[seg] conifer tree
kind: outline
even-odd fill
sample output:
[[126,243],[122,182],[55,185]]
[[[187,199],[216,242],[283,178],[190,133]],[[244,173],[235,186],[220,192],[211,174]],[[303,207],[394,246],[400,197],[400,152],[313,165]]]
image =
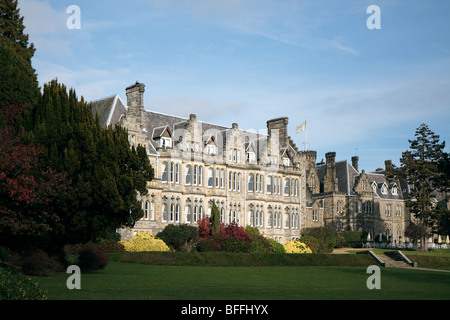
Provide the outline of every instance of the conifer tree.
[[137,193],[146,194],[146,183],[153,178],[153,170],[150,165],[145,148],[141,146],[130,147],[127,130],[120,126],[102,128],[97,118],[93,117],[91,106],[82,99],[78,99],[74,89],[69,90],[63,85],[54,80],[44,85],[41,101],[32,109],[26,112],[24,116],[22,133],[29,139],[42,144],[47,148],[47,159],[56,169],[67,174],[75,190],[60,209],[60,217],[59,232],[52,235],[60,244],[87,242],[114,232],[119,227],[132,227],[136,221],[142,217],[143,213],[140,203],[137,199]]
[[16,0],[0,0],[0,36],[3,42],[4,41],[8,40],[14,49],[25,61],[30,62],[35,52],[34,45],[28,42],[29,38],[28,34],[24,33],[25,27],[23,23],[23,18],[20,14],[18,7],[17,9],[18,1]]
[[422,250],[427,252],[427,237],[429,233],[435,231],[440,222],[441,214],[441,209],[436,204],[435,200],[438,192],[442,190],[448,183],[448,172],[442,172],[444,162],[445,164],[445,142],[439,142],[439,136],[429,129],[426,124],[421,124],[416,130],[414,140],[408,140],[410,144],[409,150],[403,152],[400,160],[401,166],[398,168],[393,165],[387,168],[387,178],[391,180],[396,177],[408,183],[410,187],[410,199],[408,199],[407,205],[410,211],[418,221],[421,226],[421,230],[425,230],[422,236]]
[[215,203],[215,201],[213,201],[211,212],[211,234],[213,234],[213,235],[220,231],[220,213],[218,208]]
[[0,72],[2,79],[0,82],[0,108],[14,104],[27,104],[34,103],[38,97],[39,90],[36,73],[31,64],[31,59],[34,55],[35,49],[33,45],[28,43],[28,35],[24,33],[23,17],[20,16],[16,0],[0,0]]

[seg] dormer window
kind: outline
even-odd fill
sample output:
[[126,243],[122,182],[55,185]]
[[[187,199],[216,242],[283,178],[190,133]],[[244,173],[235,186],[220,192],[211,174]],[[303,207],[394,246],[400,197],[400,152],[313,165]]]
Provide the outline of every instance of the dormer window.
[[247,152],[247,158],[248,162],[252,162],[256,160],[256,156],[254,152]]
[[161,137],[160,142],[160,147],[165,148],[163,149],[167,148],[171,148],[172,146],[172,139],[170,138],[165,137]]
[[372,184],[372,186],[373,192],[376,193],[377,191],[377,185],[374,181]]
[[283,160],[283,165],[286,166],[290,166],[290,162],[291,163],[289,158],[288,157],[284,157]]
[[172,139],[172,134],[168,126],[161,126],[163,127],[154,128],[153,130],[152,139],[155,141],[159,141],[159,147],[166,149],[167,148],[172,148],[173,144]]
[[388,189],[386,185],[386,184],[383,183],[382,187],[381,188],[381,193],[385,195],[388,193]]
[[397,195],[398,194],[398,190],[397,185],[394,185],[391,190],[391,191],[393,195]]
[[216,146],[212,144],[210,144],[206,146],[206,153],[210,155],[215,155],[216,153]]

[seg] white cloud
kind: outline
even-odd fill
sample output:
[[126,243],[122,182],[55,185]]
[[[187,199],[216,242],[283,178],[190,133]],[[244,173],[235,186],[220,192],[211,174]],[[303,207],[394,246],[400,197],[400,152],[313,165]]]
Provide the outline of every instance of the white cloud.
[[66,27],[67,14],[63,11],[59,11],[53,8],[47,1],[27,0],[22,0],[17,4],[20,10],[20,14],[24,17],[24,23],[26,27],[25,32],[29,33],[31,37],[38,36],[44,36],[61,34]]

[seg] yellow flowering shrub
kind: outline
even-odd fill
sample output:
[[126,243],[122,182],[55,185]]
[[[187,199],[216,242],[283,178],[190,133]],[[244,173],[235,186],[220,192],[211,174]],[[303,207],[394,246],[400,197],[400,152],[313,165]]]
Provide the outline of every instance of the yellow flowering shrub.
[[131,240],[127,241],[119,241],[124,246],[126,251],[134,252],[149,251],[170,251],[170,249],[163,240],[155,238],[151,233],[146,231],[147,232],[139,232],[135,234]]
[[286,253],[312,253],[312,252],[308,246],[304,243],[297,240],[298,241],[291,241],[284,243],[283,244]]

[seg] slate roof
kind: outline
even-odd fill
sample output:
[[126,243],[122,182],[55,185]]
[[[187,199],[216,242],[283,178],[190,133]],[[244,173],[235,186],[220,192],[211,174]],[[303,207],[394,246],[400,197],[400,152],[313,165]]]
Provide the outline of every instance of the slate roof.
[[98,100],[92,101],[92,109],[94,116],[98,113],[100,124],[106,126],[118,123],[121,116],[125,114],[127,109],[125,105],[117,94]]
[[[338,180],[338,192],[344,192],[347,196],[355,195],[354,187],[361,173],[356,170],[348,160],[344,160],[335,162],[336,173],[336,177]],[[388,182],[384,174],[382,173],[365,173],[370,183],[370,188],[372,188],[372,184],[374,181],[377,185],[376,196],[386,199],[403,199],[403,198],[400,182],[395,182],[398,188],[397,195],[392,194],[392,189],[393,184]],[[326,163],[316,164],[316,171],[320,181],[323,182],[326,174]],[[388,186],[388,190],[387,194],[382,194],[381,188],[384,183]]]
[[[172,133],[177,129],[187,127],[189,118],[175,116],[154,111],[145,110],[146,119],[147,126],[144,131],[147,135],[147,139],[151,145],[152,149],[151,154],[157,154],[156,149],[159,144],[158,139],[167,125]],[[104,126],[117,123],[121,120],[119,119],[126,114],[127,108],[118,95],[117,94],[101,99],[92,102],[93,114],[98,113],[100,122]],[[202,136],[213,131],[222,133],[222,137],[223,145],[226,146],[227,131],[232,129],[228,127],[196,120],[200,125]],[[267,139],[268,136],[260,133],[250,132],[238,129],[242,132],[244,132],[250,136],[255,146],[258,145],[264,146],[257,139]],[[258,149],[259,153],[263,150]]]

